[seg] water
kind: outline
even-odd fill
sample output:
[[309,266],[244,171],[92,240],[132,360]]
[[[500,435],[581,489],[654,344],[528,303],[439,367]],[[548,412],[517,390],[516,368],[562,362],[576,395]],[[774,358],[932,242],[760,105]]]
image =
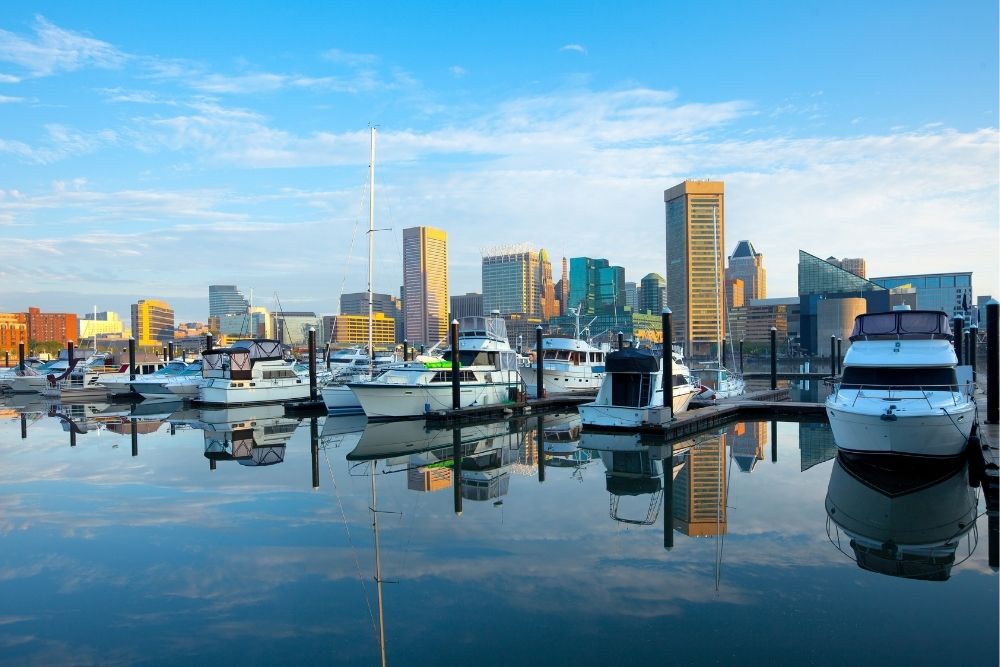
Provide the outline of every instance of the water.
[[[455,496],[453,432],[426,430],[420,422],[368,425],[355,418],[287,419],[269,408],[227,413],[140,406],[134,448],[128,406],[56,407],[34,404],[23,420],[17,408],[0,412],[0,664],[379,664],[378,611],[372,519],[373,483],[378,514],[385,644],[389,665],[874,664],[997,664],[998,578],[988,565],[988,530],[982,493],[967,486],[965,470],[923,478],[921,490],[877,493],[837,463],[829,427],[814,423],[744,423],[673,446],[581,434],[574,415],[545,416],[546,466],[537,467],[537,417],[514,429],[505,424],[461,429],[462,495]],[[879,558],[876,544],[948,540],[933,555]],[[858,552],[869,567],[944,579],[929,582],[865,570],[855,562]],[[72,434],[66,416],[87,432]]]

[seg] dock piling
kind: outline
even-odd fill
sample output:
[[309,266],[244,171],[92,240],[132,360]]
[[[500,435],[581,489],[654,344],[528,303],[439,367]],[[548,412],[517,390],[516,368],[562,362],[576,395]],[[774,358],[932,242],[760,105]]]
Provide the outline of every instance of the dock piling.
[[205,339],[206,343],[205,344],[205,352],[212,352],[213,348],[213,334],[210,332],[206,334]]
[[544,370],[543,337],[543,329],[539,324],[536,329],[536,398],[541,399],[545,397],[544,390],[544,381],[543,374]]
[[[673,369],[672,344],[672,310],[668,307],[664,307],[661,316],[661,322],[663,346],[662,355],[662,383],[664,407],[668,410],[669,419],[671,422],[674,418],[672,406]],[[667,400],[669,395],[672,400]]]
[[453,431],[452,456],[452,471],[454,511],[457,516],[461,516],[463,507],[463,501],[461,489],[462,483],[462,473],[461,428],[455,428]]
[[18,347],[18,366],[19,370],[23,373],[25,369],[25,342],[19,342]]
[[544,438],[544,415],[540,413],[537,417],[537,453],[538,479],[539,483],[545,483],[545,461]]
[[771,421],[771,463],[777,463],[778,459],[777,430],[777,421]]
[[309,378],[310,401],[315,401],[317,397],[316,360],[316,332],[315,327],[310,327],[308,332]]
[[134,338],[130,338],[128,342],[129,373],[130,381],[134,381],[136,378],[136,342]]
[[664,548],[669,551],[674,547],[673,529],[673,444],[669,443],[665,445],[667,455],[662,462],[662,467],[664,472],[663,491],[663,501],[664,529],[663,540]]
[[624,334],[620,330],[617,334],[617,349],[622,350],[624,346]]
[[137,419],[133,417],[134,418],[130,418],[131,451],[131,455],[134,457],[138,457],[138,440]]
[[836,376],[837,372],[836,362],[837,358],[836,351],[836,336],[831,334],[830,343],[830,376]]
[[843,364],[842,343],[842,339],[837,337],[837,371],[836,375],[841,375],[843,372]]
[[739,342],[739,365],[741,376],[744,372],[744,357],[743,350],[744,342],[742,338]]
[[954,350],[956,354],[958,364],[962,366],[963,360],[963,353],[962,338],[964,326],[964,317],[960,314],[954,316],[952,329],[953,337]]
[[312,487],[317,490],[320,487],[319,460],[319,434],[318,421],[317,417],[310,417],[310,441],[311,457],[312,479]]
[[20,415],[20,425],[21,439],[27,439],[27,414],[23,412]]
[[450,326],[451,352],[451,377],[452,399],[452,409],[457,410],[460,406],[460,379],[458,345],[459,323],[457,319],[453,319]]
[[402,361],[406,362],[406,361],[410,360],[408,358],[409,353],[408,348],[408,340],[404,338],[402,344],[403,345],[402,350]]
[[770,386],[771,390],[777,389],[777,332],[776,327],[770,327],[770,367],[771,375]]
[[986,304],[987,318],[987,366],[986,370],[987,380],[987,406],[986,423],[993,424],[1000,423],[1000,303],[993,299]]
[[978,325],[973,323],[970,327],[969,361],[969,363],[972,367],[972,372],[973,382],[977,382],[977,373],[976,368],[978,360]]
[[175,357],[175,346],[173,342],[168,342],[168,346],[167,350],[168,356],[168,360],[172,361]]

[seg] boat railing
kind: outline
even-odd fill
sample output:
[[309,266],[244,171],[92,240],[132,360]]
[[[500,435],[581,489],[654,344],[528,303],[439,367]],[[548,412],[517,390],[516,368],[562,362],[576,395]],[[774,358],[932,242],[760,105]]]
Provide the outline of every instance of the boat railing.
[[[972,397],[975,386],[958,384],[944,385],[935,384],[931,385],[887,385],[848,383],[833,383],[834,399],[839,398],[840,390],[851,390],[856,392],[850,402],[853,407],[859,399],[878,399],[886,401],[921,400],[927,403],[929,407],[934,407],[931,402],[931,397],[938,397],[945,392],[949,394],[953,405],[957,405],[964,393]],[[866,395],[864,391],[878,392],[878,395]]]

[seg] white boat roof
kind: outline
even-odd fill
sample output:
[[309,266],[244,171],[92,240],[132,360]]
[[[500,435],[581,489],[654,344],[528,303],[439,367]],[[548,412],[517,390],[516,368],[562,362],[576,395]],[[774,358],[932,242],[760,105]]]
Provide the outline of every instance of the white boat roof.
[[542,339],[542,346],[543,350],[562,350],[573,351],[602,352],[602,350],[583,340],[565,337],[547,337]]

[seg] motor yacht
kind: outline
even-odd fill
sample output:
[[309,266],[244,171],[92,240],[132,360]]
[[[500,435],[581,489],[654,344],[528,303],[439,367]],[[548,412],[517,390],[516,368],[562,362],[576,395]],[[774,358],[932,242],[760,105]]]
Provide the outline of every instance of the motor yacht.
[[[543,388],[546,394],[557,394],[595,391],[599,388],[604,377],[606,350],[595,347],[588,342],[577,338],[553,337],[542,339],[542,364]],[[521,368],[521,374],[525,382],[528,395],[534,397],[537,392],[537,379],[538,365],[537,360]]]
[[198,401],[206,404],[233,405],[308,399],[310,388],[310,382],[296,373],[291,363],[283,358],[281,342],[271,339],[245,339],[235,341],[230,348],[207,350],[202,353],[202,372],[204,379],[198,390]]
[[173,401],[197,398],[199,389],[204,381],[202,362],[191,362],[182,365],[179,371],[175,369],[168,373],[159,373],[138,377],[130,383],[133,392],[142,396],[144,401],[150,400]]
[[895,454],[924,457],[951,457],[963,454],[975,420],[976,406],[969,367],[960,367],[952,343],[952,335],[947,315],[939,311],[898,310],[890,312],[864,314],[857,316],[851,338],[851,346],[845,356],[843,373],[826,402],[826,410],[837,447],[846,452]]

